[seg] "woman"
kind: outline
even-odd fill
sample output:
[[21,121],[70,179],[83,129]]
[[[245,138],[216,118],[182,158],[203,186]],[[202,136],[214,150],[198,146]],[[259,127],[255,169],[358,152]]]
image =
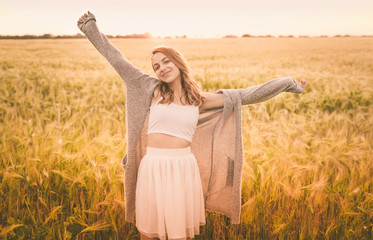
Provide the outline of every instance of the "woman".
[[99,32],[94,15],[89,12],[79,19],[78,26],[97,49],[110,63],[126,83],[127,97],[126,101],[128,144],[128,151],[122,161],[125,172],[125,195],[126,221],[133,222],[136,213],[136,225],[141,234],[141,239],[157,238],[164,239],[168,234],[168,239],[178,239],[193,238],[195,234],[199,234],[199,225],[205,224],[204,209],[221,212],[231,217],[232,224],[238,224],[240,220],[241,175],[243,162],[240,105],[261,102],[271,98],[282,92],[300,93],[304,91],[307,82],[299,83],[290,77],[274,79],[263,84],[243,89],[222,89],[214,93],[202,93],[189,74],[189,69],[183,57],[175,49],[167,47],[156,48],[152,53],[152,66],[158,78],[151,77],[135,67],[109,42],[105,35]]

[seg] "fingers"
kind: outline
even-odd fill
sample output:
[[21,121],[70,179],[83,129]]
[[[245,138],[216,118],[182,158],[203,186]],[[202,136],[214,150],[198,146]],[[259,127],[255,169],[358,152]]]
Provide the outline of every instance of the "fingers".
[[82,22],[86,21],[86,19],[88,15],[86,13],[80,17],[78,21],[78,22]]
[[86,22],[86,21],[91,13],[92,16],[89,17],[94,17],[92,13],[89,11],[88,10],[86,14],[85,12],[83,16],[82,14],[78,21],[78,24],[82,24],[82,23]]
[[84,13],[84,15],[81,15],[81,18],[79,18],[85,21],[88,16],[88,14],[91,14],[89,10],[88,13]]
[[82,23],[85,22],[85,18],[81,17],[78,21],[78,23]]
[[305,80],[301,80],[301,86],[303,89],[303,91],[306,87],[306,81]]

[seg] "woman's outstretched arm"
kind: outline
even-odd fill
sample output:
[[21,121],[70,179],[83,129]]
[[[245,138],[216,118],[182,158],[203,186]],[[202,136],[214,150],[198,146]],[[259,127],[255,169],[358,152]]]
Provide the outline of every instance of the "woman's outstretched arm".
[[[262,102],[274,97],[282,92],[288,92],[301,93],[305,90],[306,86],[306,81],[302,79],[301,84],[291,77],[284,77],[271,80],[259,85],[257,85],[243,89],[237,89],[241,96],[241,101],[242,105],[252,104]],[[219,90],[214,93],[209,93],[203,92],[202,94],[205,98],[205,99],[200,107],[200,112],[209,109],[218,108],[222,108],[224,105],[224,96],[221,90]]]
[[252,104],[262,102],[270,99],[282,92],[291,92],[300,94],[305,90],[306,86],[306,81],[302,79],[301,83],[297,82],[296,80],[291,77],[285,77],[281,78],[276,78],[259,85],[257,85],[243,89],[238,89],[241,95],[242,105]]
[[152,77],[146,74],[136,67],[124,57],[122,53],[112,44],[108,40],[105,35],[100,32],[96,24],[96,19],[94,15],[88,11],[88,12],[81,16],[77,23],[80,30],[84,33],[94,46],[108,61],[114,68],[123,80],[128,84],[140,84],[144,82],[140,80],[145,80]]

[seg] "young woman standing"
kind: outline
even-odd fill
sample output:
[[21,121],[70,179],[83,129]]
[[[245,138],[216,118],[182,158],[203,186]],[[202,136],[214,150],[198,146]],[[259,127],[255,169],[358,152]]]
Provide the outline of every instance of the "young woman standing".
[[136,226],[141,234],[141,239],[150,239],[154,238],[167,239],[188,239],[199,233],[199,226],[205,224],[205,209],[221,212],[232,218],[232,224],[238,224],[240,220],[240,191],[243,156],[242,151],[241,116],[240,108],[242,104],[250,104],[264,101],[273,97],[282,92],[302,93],[306,86],[305,80],[300,84],[291,77],[274,79],[263,84],[243,89],[222,89],[214,93],[202,93],[190,74],[188,65],[182,55],[174,48],[160,47],[153,50],[151,62],[157,78],[149,76],[131,64],[108,40],[97,28],[95,16],[89,11],[78,20],[78,26],[97,49],[109,62],[125,82],[127,87],[126,109],[127,115],[127,153],[122,162],[125,172],[125,191],[126,221],[133,222],[136,213]]

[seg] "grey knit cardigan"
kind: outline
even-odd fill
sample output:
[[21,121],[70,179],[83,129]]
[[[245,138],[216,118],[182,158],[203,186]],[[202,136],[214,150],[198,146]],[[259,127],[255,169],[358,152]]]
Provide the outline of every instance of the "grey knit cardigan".
[[[222,89],[215,92],[217,94],[224,94],[224,108],[212,109],[200,114],[196,131],[192,141],[191,148],[197,160],[201,177],[206,209],[211,211],[220,212],[231,218],[231,224],[239,224],[241,208],[241,187],[243,163],[243,154],[241,124],[241,105],[252,104],[262,102],[272,98],[282,92],[302,93],[303,89],[299,83],[290,77],[284,77],[271,80],[262,84],[242,89]],[[114,45],[109,42],[105,35],[99,32],[94,15],[90,13],[85,22],[77,25],[96,48],[109,62],[124,81],[126,85],[126,105],[127,153],[122,160],[125,176],[124,192],[125,198],[125,221],[134,223],[135,213],[135,200],[137,173],[140,161],[146,152],[147,140],[147,129],[150,105],[154,89],[159,85],[159,80],[143,72],[131,64]]]

